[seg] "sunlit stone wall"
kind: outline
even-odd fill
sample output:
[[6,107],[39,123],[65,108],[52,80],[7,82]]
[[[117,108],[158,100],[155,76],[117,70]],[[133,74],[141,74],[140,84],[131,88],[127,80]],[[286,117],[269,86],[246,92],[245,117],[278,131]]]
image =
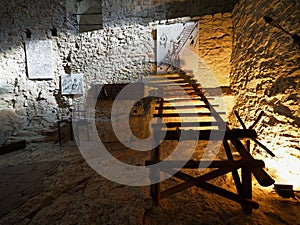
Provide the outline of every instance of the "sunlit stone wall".
[[[201,57],[208,61],[212,69],[218,67],[212,63],[223,62],[222,70],[229,71],[228,61],[231,43],[227,34],[222,35],[216,31],[228,26],[224,24],[216,24],[215,21],[230,23],[230,13],[236,1],[230,0],[224,1],[219,0],[212,3],[203,0],[199,1],[190,0],[180,1],[159,0],[161,1],[147,0],[122,1],[102,0],[103,29],[82,33],[78,32],[77,18],[75,14],[79,12],[77,0],[62,0],[44,1],[2,0],[0,6],[1,17],[0,24],[0,116],[1,125],[0,145],[12,137],[22,137],[30,141],[41,138],[38,134],[44,134],[52,130],[56,130],[55,123],[62,115],[67,117],[70,100],[77,101],[83,101],[89,89],[94,85],[100,83],[123,83],[132,82],[148,74],[153,73],[155,57],[155,43],[152,34],[158,24],[171,23],[189,21],[191,17],[204,18],[200,27],[200,36],[203,32],[203,40]],[[54,80],[30,80],[27,75],[26,60],[24,42],[28,40],[46,40],[52,40],[53,50],[53,58]],[[73,99],[69,97],[60,95],[60,76],[65,73],[83,73],[85,93],[82,97]],[[218,43],[220,38],[227,38],[226,55],[224,60],[223,44]],[[204,48],[209,47],[221,50],[205,52]],[[27,38],[25,32],[28,28],[31,33],[31,38]],[[52,32],[53,28],[57,28],[57,36],[53,36]],[[204,27],[214,26],[209,30]],[[88,5],[88,0],[83,0]],[[212,21],[207,23],[207,18]]]
[[[300,108],[300,51],[294,43],[292,38],[282,31],[266,23],[263,18],[265,15],[271,17],[290,33],[300,35],[299,25],[300,17],[300,2],[296,0],[284,0],[280,1],[258,0],[251,1],[241,0],[235,7],[233,11],[233,51],[231,59],[232,67],[230,79],[233,88],[237,95],[237,100],[235,104],[235,108],[239,113],[247,126],[251,125],[257,117],[259,113],[263,110],[265,114],[260,122],[255,128],[259,135],[259,139],[277,155],[271,159],[263,150],[256,146],[254,152],[265,160],[268,168],[276,177],[277,183],[291,183],[300,185]],[[233,115],[231,118],[236,126],[240,126]]]

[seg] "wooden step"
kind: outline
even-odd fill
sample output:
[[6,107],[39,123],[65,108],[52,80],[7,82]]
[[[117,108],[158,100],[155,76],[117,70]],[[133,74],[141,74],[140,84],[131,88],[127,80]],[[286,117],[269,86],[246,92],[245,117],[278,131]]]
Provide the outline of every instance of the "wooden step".
[[145,162],[145,166],[148,166],[156,164],[156,163],[160,163],[161,167],[166,168],[188,168],[192,169],[201,168],[215,168],[236,167],[245,167],[249,168],[258,167],[264,167],[265,165],[263,161],[262,160],[258,160],[250,161],[243,159],[242,159],[234,161],[232,160],[213,160],[215,161],[204,160],[198,161],[194,160],[190,160],[186,162],[185,161],[165,160],[161,161],[161,160],[156,161],[146,160]]
[[[153,114],[153,117],[161,117],[159,118],[168,117],[180,117],[178,118],[185,117],[194,117],[199,116],[197,117],[208,116],[213,116],[215,115],[210,112],[197,112],[193,113],[167,113],[157,114]],[[217,113],[218,115],[222,114],[226,114],[226,112],[219,112]]]
[[179,92],[184,91],[190,93],[190,92],[194,92],[196,90],[192,87],[187,87],[179,88],[175,86],[167,86],[163,88],[163,91],[174,92]]
[[[227,123],[214,122],[210,121],[208,122],[201,121],[197,122],[167,122],[163,124],[164,125],[168,128],[188,127],[202,127],[213,126],[217,126],[226,124]],[[151,126],[156,127],[161,127],[162,125],[154,124]]]
[[[173,87],[177,87],[178,89],[178,86],[182,88],[193,88],[191,84],[187,83],[181,83],[180,85],[172,83],[168,83],[164,84],[154,83],[154,86],[157,87],[165,88],[166,87],[170,88]],[[201,87],[200,83],[198,86]],[[148,84],[151,86],[150,84],[152,83]]]
[[[213,132],[213,136],[211,136],[212,132],[211,130],[207,130],[199,131],[188,130],[182,131],[183,130],[171,131],[167,131],[164,140],[179,140],[180,136],[183,140],[228,140],[236,138],[255,138],[257,137],[257,133],[253,130],[237,129],[234,129],[230,130],[225,130],[227,131],[221,130],[214,130]],[[199,134],[198,137],[194,137],[198,134]]]
[[176,92],[170,91],[163,91],[163,96],[164,98],[173,97],[184,97],[188,95],[188,96],[197,98],[198,97],[200,96],[198,95],[202,95],[205,93],[199,92],[186,92],[181,90],[181,91]]
[[[204,101],[204,99],[202,98],[196,97],[198,98],[164,98],[164,99],[163,103],[174,102],[191,102],[200,101]],[[214,100],[217,98],[212,97],[208,97],[205,99],[210,100]]]
[[[158,106],[154,108],[157,110],[171,110],[186,109],[192,109],[207,108],[208,110],[209,106],[205,105],[181,105],[179,106],[166,106],[160,107]],[[212,106],[216,107],[220,106],[218,104],[213,104]]]

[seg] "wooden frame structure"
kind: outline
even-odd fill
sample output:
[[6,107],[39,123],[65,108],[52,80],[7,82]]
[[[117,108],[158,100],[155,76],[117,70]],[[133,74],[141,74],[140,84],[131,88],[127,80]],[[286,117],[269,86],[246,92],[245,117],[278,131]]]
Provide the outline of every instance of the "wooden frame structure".
[[[213,135],[221,140],[228,160],[214,160],[208,165],[202,160],[198,161],[192,160],[187,161],[182,168],[178,168],[178,165],[182,165],[182,162],[161,160],[160,154],[162,150],[159,144],[151,153],[151,158],[145,162],[146,166],[154,165],[159,162],[163,163],[161,167],[155,169],[150,167],[150,177],[151,181],[150,191],[150,195],[153,199],[155,206],[159,206],[160,200],[191,187],[195,186],[216,194],[241,204],[244,211],[251,213],[253,209],[257,209],[260,205],[252,199],[252,173],[261,186],[270,186],[275,182],[264,170],[264,161],[254,159],[250,152],[250,140],[252,140],[274,157],[273,153],[257,140],[257,134],[253,128],[258,122],[262,116],[262,112],[258,117],[251,127],[247,128],[236,111],[235,113],[243,128],[244,129],[230,129],[220,115],[225,112],[217,112],[214,108],[218,105],[210,103],[211,97],[207,97],[201,87],[193,77],[183,72],[176,74],[172,74],[158,75],[158,77],[164,77],[177,84],[193,99],[176,99],[176,94],[167,96],[173,96],[169,98],[161,98],[158,102],[156,108],[156,112],[153,116],[163,119],[166,118],[177,118],[195,116],[195,113],[178,113],[173,110],[195,108],[199,110],[196,115],[200,117],[205,116],[211,117],[212,121],[198,122],[164,122],[167,130],[164,140],[172,140],[179,141],[181,135],[192,138],[195,137],[193,128],[207,127],[199,132],[198,140],[210,140],[211,130],[206,128],[213,126],[219,127],[213,132],[220,132],[220,135]],[[231,173],[238,193],[234,193],[222,188],[207,182],[224,174]],[[161,190],[160,183],[155,183],[160,177],[161,172],[169,174],[184,181],[184,182],[165,190]],[[199,165],[207,165],[204,167],[214,169],[209,172],[199,176],[195,177],[181,171],[183,168],[194,169],[199,169]],[[240,160],[234,160],[232,152],[234,146],[240,156]],[[166,91],[170,91],[170,87],[167,83],[161,84],[158,83],[160,91],[164,91],[164,87],[169,87]],[[154,133],[161,128],[161,124],[153,124]],[[174,106],[176,101],[185,101],[186,105]],[[208,109],[210,112],[203,112],[203,109]],[[241,168],[241,175],[236,171]],[[196,101],[192,104],[188,104],[189,101]],[[185,126],[192,129],[184,130]],[[173,102],[171,106],[167,103]],[[181,169],[175,171],[174,168]]]

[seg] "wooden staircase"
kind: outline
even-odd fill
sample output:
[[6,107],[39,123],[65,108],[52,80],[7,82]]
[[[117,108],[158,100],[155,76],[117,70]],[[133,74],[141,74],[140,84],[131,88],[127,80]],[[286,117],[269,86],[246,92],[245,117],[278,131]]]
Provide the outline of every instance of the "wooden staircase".
[[[160,155],[163,150],[160,145],[151,151],[151,159],[146,161],[146,167],[158,163],[163,163],[161,167],[154,169],[150,167],[150,180],[151,178],[150,194],[153,199],[155,205],[158,206],[161,199],[170,196],[193,186],[201,188],[239,203],[245,211],[250,213],[259,207],[258,203],[252,200],[252,173],[260,185],[267,186],[274,184],[274,180],[264,171],[264,161],[254,159],[250,153],[250,147],[249,140],[253,140],[258,143],[257,134],[252,128],[248,129],[243,125],[244,129],[230,129],[227,124],[225,111],[221,110],[218,100],[218,96],[208,96],[194,77],[183,72],[173,74],[166,74],[156,75],[154,82],[158,88],[163,97],[157,102],[153,116],[161,119],[155,124],[153,124],[153,132],[158,133],[162,131],[166,131],[164,140],[183,141],[179,138],[184,137],[184,140],[194,139],[199,141],[204,140],[210,141],[214,140],[218,140],[222,142],[226,154],[227,160],[214,160],[210,163],[203,160],[190,160],[183,164],[183,168],[194,169],[198,169],[201,165],[212,169],[208,173],[195,177],[176,169],[183,162],[167,160],[161,160]],[[231,172],[235,183],[237,194],[208,183],[208,181]],[[155,182],[161,177],[161,172],[169,174],[184,181],[184,182],[165,190],[161,190],[160,183]],[[232,152],[234,147],[240,155],[240,160],[234,160]],[[185,95],[180,94],[180,88],[184,91]],[[236,171],[241,168],[241,175]]]

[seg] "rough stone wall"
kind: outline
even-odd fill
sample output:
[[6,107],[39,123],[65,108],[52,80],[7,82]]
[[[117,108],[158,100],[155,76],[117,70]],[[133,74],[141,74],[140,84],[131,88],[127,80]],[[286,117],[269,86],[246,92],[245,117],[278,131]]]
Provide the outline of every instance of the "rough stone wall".
[[[0,99],[1,143],[5,142],[11,135],[16,135],[35,139],[37,134],[49,129],[61,115],[65,116],[69,114],[68,107],[71,98],[60,95],[60,75],[67,72],[84,74],[84,84],[86,92],[96,83],[122,83],[132,82],[145,75],[153,72],[153,64],[148,62],[155,62],[155,42],[152,36],[152,32],[157,25],[169,22],[188,21],[190,17],[178,18],[185,16],[202,16],[208,14],[222,13],[223,17],[217,20],[227,20],[226,12],[231,12],[235,1],[219,1],[220,4],[213,4],[208,1],[176,1],[162,0],[158,1],[150,0],[117,1],[107,0],[102,0],[103,29],[90,32],[78,33],[77,18],[73,14],[79,12],[75,0],[65,0],[42,1],[30,0],[26,1],[20,0],[2,0],[0,7],[1,20],[0,25]],[[27,76],[24,44],[25,40],[43,40],[50,39],[53,45],[54,63],[54,80],[29,80]],[[31,38],[27,38],[25,34],[26,29],[31,30]],[[57,36],[53,36],[51,32],[52,27],[57,29]],[[72,101],[82,101],[87,96],[85,95]],[[211,30],[213,39],[215,39],[215,30]],[[204,53],[208,62],[210,57]],[[212,18],[216,18],[222,14],[217,14]],[[213,54],[214,60],[217,54]],[[206,37],[205,41],[210,38]]]
[[[26,38],[25,32],[28,28],[32,33],[32,39],[46,39],[51,38],[50,29],[52,26],[56,27],[60,30],[64,25],[65,6],[63,2],[59,1],[44,1],[1,1],[0,8],[1,19],[0,24],[0,90],[1,130],[11,135],[16,132],[20,133],[26,128],[30,127],[33,129],[41,129],[49,124],[49,122],[55,118],[55,113],[52,111],[57,108],[57,103],[55,97],[55,92],[59,85],[59,79],[58,75],[61,71],[55,64],[55,78],[50,81],[35,81],[27,79],[24,45]],[[7,121],[4,111],[9,112],[11,120]],[[57,48],[54,44],[55,51],[55,55],[58,56]],[[40,119],[42,114],[45,119]]]
[[208,15],[200,17],[199,22],[200,34],[199,39],[199,57],[207,66],[211,70],[212,74],[216,77],[216,81],[218,82],[218,86],[229,86],[230,62],[231,53],[232,49],[232,22],[231,13],[230,12],[226,13],[219,13],[212,15]]
[[[263,18],[265,15],[271,17],[287,30],[293,34],[299,34],[300,8],[300,2],[296,0],[287,0],[277,1],[261,0],[249,1],[241,0],[235,7],[233,14],[233,51],[231,59],[232,66],[231,75],[231,83],[237,95],[237,100],[235,104],[235,108],[249,127],[256,118],[262,109],[265,113],[263,118],[255,129],[258,131],[260,140],[278,156],[267,161],[269,165],[278,161],[276,173],[282,180],[278,181],[284,182],[288,175],[280,176],[280,173],[286,173],[290,170],[299,175],[300,169],[295,165],[299,165],[300,135],[300,51],[294,43],[290,36],[278,29],[266,23]],[[266,155],[262,149],[261,155],[264,159]],[[239,126],[233,115],[232,121]],[[287,168],[281,169],[283,165]],[[255,148],[257,153],[259,148]]]

